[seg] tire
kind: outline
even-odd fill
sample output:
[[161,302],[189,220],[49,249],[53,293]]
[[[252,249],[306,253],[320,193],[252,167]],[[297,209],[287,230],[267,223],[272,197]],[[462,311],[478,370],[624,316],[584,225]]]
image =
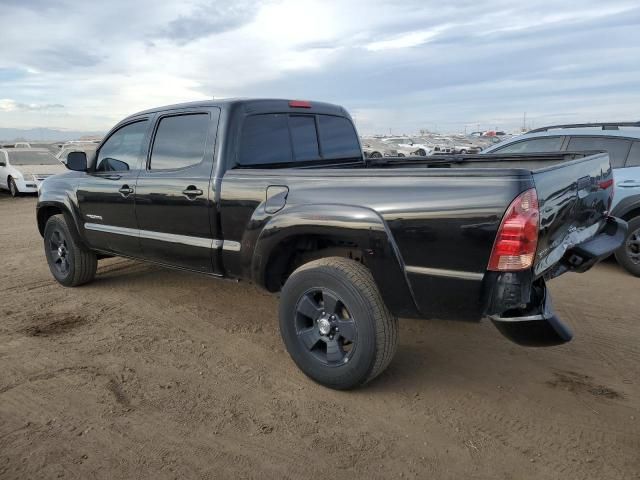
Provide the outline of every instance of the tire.
[[460,151],[460,154],[464,155],[467,154],[467,151],[463,149],[463,150]]
[[615,253],[616,261],[632,275],[640,277],[640,217],[634,217],[628,221],[628,231],[624,243]]
[[376,151],[375,151],[371,153],[370,158],[381,158],[383,157],[381,153]]
[[415,153],[419,156],[426,156],[426,151],[423,149],[418,149]]
[[401,157],[405,157],[405,154],[401,153],[397,153],[399,154],[396,156]]
[[44,241],[45,253],[50,270],[55,279],[62,285],[68,287],[75,287],[89,282],[94,279],[97,268],[97,258],[95,254],[76,242],[70,231],[63,214],[59,214],[49,218],[46,224],[44,232]]
[[358,262],[340,257],[329,257],[307,263],[295,270],[287,280],[281,294],[279,313],[280,331],[287,350],[295,363],[307,376],[318,383],[330,388],[344,390],[364,385],[385,370],[395,354],[398,336],[398,321],[386,308],[372,276],[368,269]]
[[12,197],[17,198],[20,194],[20,193],[15,182],[13,178],[9,177],[8,180],[9,191]]

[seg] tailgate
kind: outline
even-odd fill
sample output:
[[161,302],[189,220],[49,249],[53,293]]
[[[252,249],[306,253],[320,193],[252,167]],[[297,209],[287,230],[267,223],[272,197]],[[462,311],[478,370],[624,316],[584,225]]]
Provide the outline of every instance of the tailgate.
[[540,232],[534,268],[534,277],[544,275],[548,278],[560,273],[558,264],[573,246],[584,243],[605,228],[613,194],[613,176],[608,153],[597,153],[577,160],[558,164],[532,172],[537,193],[540,212]]

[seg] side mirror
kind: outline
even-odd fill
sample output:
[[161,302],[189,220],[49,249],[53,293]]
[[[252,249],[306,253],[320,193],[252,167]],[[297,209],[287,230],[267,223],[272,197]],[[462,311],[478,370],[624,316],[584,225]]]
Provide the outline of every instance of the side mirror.
[[70,170],[77,171],[87,171],[87,156],[85,152],[81,151],[75,151],[69,153],[67,157],[66,167]]

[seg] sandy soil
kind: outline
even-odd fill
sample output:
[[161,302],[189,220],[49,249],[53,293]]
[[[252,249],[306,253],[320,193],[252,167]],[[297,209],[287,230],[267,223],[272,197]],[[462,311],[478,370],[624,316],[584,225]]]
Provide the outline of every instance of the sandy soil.
[[389,369],[367,388],[351,392],[335,392],[316,385],[301,374],[284,351],[277,328],[277,300],[252,286],[177,272],[122,259],[101,260],[96,282],[81,288],[67,290],[54,282],[48,270],[34,219],[35,198],[14,199],[0,193],[0,479],[41,478],[315,478],[550,479],[640,479],[640,279],[629,276],[614,263],[606,263],[583,275],[566,275],[551,283],[556,307],[577,334],[569,345],[545,349],[526,349],[507,342],[488,322],[477,325],[451,322],[402,320],[399,350]]

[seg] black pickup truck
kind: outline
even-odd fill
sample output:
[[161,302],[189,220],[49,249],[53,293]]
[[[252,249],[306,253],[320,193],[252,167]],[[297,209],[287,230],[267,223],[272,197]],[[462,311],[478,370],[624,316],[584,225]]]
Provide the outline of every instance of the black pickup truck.
[[127,117],[108,133],[95,154],[71,152],[66,166],[72,171],[46,179],[39,191],[37,219],[51,273],[64,286],[79,286],[94,279],[98,260],[114,254],[213,276],[249,280],[271,292],[280,292],[280,331],[289,354],[304,373],[325,386],[344,389],[364,384],[382,372],[394,356],[398,335],[397,317],[434,318],[474,321],[489,317],[504,335],[523,345],[555,345],[570,341],[572,334],[554,313],[544,281],[568,271],[584,272],[621,245],[627,224],[608,215],[613,193],[612,172],[607,153],[568,153],[364,159],[350,115],[341,107],[324,103],[281,100],[231,100],[188,103],[149,110]]

